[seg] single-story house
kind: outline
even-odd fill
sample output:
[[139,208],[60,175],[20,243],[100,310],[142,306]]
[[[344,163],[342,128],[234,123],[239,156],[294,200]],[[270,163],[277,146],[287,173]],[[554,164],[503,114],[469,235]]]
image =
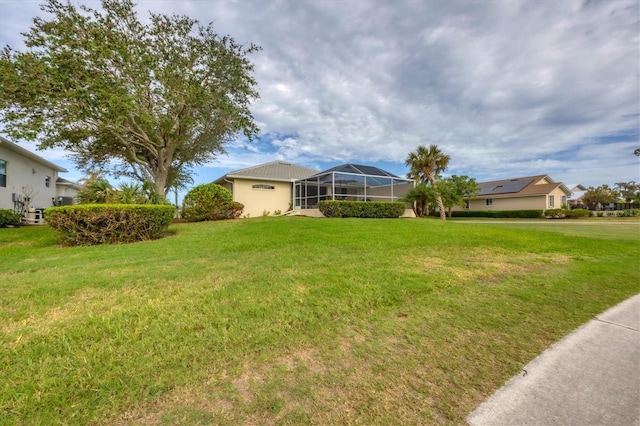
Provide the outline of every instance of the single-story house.
[[0,209],[12,209],[22,213],[32,222],[38,223],[42,221],[42,211],[46,208],[63,203],[63,197],[67,197],[64,202],[71,203],[79,187],[72,182],[59,178],[58,174],[68,170],[55,164],[0,136]]
[[261,216],[266,213],[273,214],[277,211],[284,212],[292,210],[293,194],[293,185],[296,180],[305,178],[316,174],[316,170],[281,161],[270,162],[230,172],[213,182],[230,190],[234,201],[242,203],[244,207],[243,215],[250,217]]
[[[311,216],[322,216],[318,209],[318,203],[323,200],[372,201],[386,201],[391,202],[398,201],[414,187],[414,180],[399,177],[374,166],[344,164],[296,181],[294,185],[294,191],[295,195],[294,206],[296,213]],[[410,217],[415,216],[409,203],[403,216]]]
[[561,182],[556,182],[547,175],[540,175],[478,183],[481,189],[477,197],[471,199],[466,209],[471,210],[518,210],[539,209],[543,210],[560,208],[566,204],[572,193],[570,189]]
[[[261,216],[266,213],[293,211],[293,214],[319,217],[323,216],[318,209],[318,201],[325,200],[381,201],[397,201],[413,188],[414,180],[401,178],[376,167],[350,164],[341,165],[321,172],[308,168],[281,161],[275,161],[228,173],[214,182],[227,188],[232,192],[234,201],[244,204],[244,215],[251,217]],[[413,216],[413,211],[409,205],[404,216]]]

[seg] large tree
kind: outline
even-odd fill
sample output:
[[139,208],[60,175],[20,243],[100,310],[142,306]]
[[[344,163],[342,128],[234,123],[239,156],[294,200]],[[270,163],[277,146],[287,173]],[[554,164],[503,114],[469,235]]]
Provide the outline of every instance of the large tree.
[[436,201],[440,214],[441,220],[446,220],[446,215],[443,203],[442,198],[438,192],[437,180],[439,176],[447,167],[451,157],[445,154],[435,145],[430,145],[428,149],[421,145],[413,152],[409,153],[405,162],[410,169],[407,175],[409,178],[414,179],[420,183],[429,183],[436,192]]
[[228,36],[218,36],[210,24],[205,26],[187,16],[151,14],[147,22],[139,20],[132,0],[102,0],[101,11],[54,0],[47,0],[41,7],[52,19],[34,18],[31,30],[23,34],[27,50],[19,53],[6,46],[0,54],[0,117],[8,135],[16,139],[37,140],[40,148],[61,147],[69,151],[79,167],[87,171],[107,171],[114,175],[153,181],[157,192],[163,195],[189,167],[206,163],[224,151],[225,143],[243,134],[250,140],[257,135],[258,129],[249,110],[249,103],[258,97],[252,75],[253,66],[246,56],[260,49],[255,44],[241,45]]

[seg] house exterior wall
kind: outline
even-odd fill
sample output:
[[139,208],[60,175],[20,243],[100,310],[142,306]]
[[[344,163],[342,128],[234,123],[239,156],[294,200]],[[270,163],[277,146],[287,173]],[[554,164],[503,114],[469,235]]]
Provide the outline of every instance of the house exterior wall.
[[[14,209],[14,204],[12,194],[16,193],[23,196],[31,192],[31,199],[29,203],[26,207],[45,208],[49,207],[53,205],[52,200],[56,195],[56,182],[58,175],[57,170],[21,155],[0,145],[0,160],[6,161],[6,187],[0,187],[0,209]],[[49,186],[46,185],[46,177],[49,177]]]
[[79,190],[71,186],[67,185],[56,185],[56,197],[71,197],[75,199],[77,197]]
[[[492,198],[492,205],[486,205],[487,197],[471,199],[469,210],[481,211],[492,210],[519,210],[540,209],[544,210],[556,208],[561,208],[563,201],[567,203],[567,194],[559,187],[548,194],[515,197],[503,198]],[[550,205],[550,196],[553,196],[553,206]],[[452,210],[464,210],[458,207]]]
[[[538,196],[517,197],[509,198],[492,198],[492,205],[487,205],[487,199],[482,198],[471,199],[469,210],[475,211],[498,210],[517,210],[540,209],[546,209],[546,195],[540,195]],[[461,210],[461,208],[457,208],[456,210]]]
[[[254,217],[262,216],[265,211],[269,211],[271,215],[277,210],[283,212],[287,211],[292,200],[292,182],[271,181],[267,180],[237,179],[233,179],[233,200],[244,204],[243,216]],[[259,185],[272,186],[274,189],[262,189],[254,188],[254,185]],[[225,186],[231,190],[229,184],[225,182]]]

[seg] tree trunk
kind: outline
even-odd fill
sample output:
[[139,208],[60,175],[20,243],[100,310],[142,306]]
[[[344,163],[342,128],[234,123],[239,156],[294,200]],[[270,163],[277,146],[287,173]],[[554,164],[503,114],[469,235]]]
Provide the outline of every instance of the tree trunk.
[[168,176],[168,172],[165,172],[158,170],[155,176],[153,176],[154,180],[155,189],[157,193],[166,199],[165,187]]
[[446,220],[446,213],[443,202],[441,196],[437,192],[437,186],[435,176],[435,174],[430,174],[429,176],[428,174],[428,179],[431,183],[432,187],[436,192],[436,203],[438,207],[441,220]]
[[436,203],[437,203],[440,215],[440,217],[442,220],[446,220],[446,213],[441,196],[440,195],[436,195]]

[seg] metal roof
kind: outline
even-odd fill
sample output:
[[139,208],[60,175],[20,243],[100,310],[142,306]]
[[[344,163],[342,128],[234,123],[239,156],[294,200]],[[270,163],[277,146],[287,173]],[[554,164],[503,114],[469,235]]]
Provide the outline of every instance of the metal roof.
[[296,165],[288,162],[280,161],[271,162],[233,171],[228,173],[224,176],[216,180],[217,183],[225,178],[233,178],[256,179],[280,181],[292,181],[305,178],[317,173],[317,170],[312,169]]

